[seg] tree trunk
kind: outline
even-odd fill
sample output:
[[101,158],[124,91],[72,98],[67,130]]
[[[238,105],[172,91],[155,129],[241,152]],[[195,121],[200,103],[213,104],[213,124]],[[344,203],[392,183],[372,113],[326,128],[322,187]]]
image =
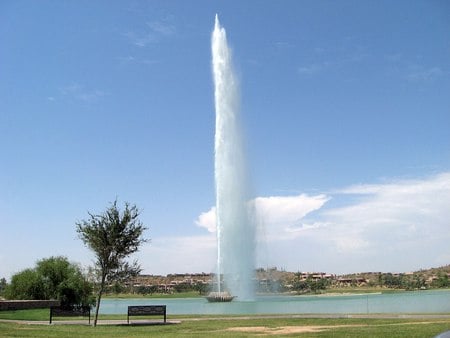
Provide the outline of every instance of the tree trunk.
[[96,308],[94,320],[93,326],[95,327],[97,324],[100,305],[102,294],[104,290],[105,281],[106,279],[106,275],[102,274],[102,277],[100,287],[98,292],[96,304]]

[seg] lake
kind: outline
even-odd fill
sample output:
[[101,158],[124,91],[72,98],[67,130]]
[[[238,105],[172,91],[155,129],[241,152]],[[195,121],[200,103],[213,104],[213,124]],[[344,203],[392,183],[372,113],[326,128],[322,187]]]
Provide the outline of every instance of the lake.
[[235,300],[228,303],[210,303],[204,298],[149,298],[127,299],[114,299],[110,298],[101,300],[100,314],[126,314],[128,305],[155,305],[166,304],[168,314],[281,314],[356,314],[379,313],[450,313],[450,290],[434,290],[428,291],[402,292],[385,294],[380,293],[364,294],[290,296],[262,296],[256,297],[255,301],[241,301]]

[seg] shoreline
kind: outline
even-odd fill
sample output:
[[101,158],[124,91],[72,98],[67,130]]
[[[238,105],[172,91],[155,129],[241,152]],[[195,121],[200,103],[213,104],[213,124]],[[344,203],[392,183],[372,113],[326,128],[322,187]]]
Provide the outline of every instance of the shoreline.
[[[397,289],[387,289],[375,288],[371,289],[367,288],[355,288],[347,290],[343,289],[333,290],[331,289],[324,292],[316,293],[311,292],[303,293],[287,292],[289,293],[256,293],[254,297],[297,297],[308,296],[310,297],[315,296],[322,297],[355,296],[385,294],[407,293],[412,292],[441,292],[450,291],[450,288],[444,288],[428,289],[424,290],[420,289],[415,290]],[[103,299],[175,299],[204,298],[208,295],[204,295],[192,292],[193,293],[188,292],[184,293],[162,294],[143,295],[141,294],[128,294],[106,295],[101,298]]]

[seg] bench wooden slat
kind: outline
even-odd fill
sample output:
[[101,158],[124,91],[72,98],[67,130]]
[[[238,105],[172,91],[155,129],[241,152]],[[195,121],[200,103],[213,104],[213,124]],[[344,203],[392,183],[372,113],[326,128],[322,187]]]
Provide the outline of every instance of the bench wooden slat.
[[144,305],[140,306],[128,306],[127,321],[129,325],[129,317],[132,316],[143,316],[160,315],[164,316],[164,323],[166,323],[166,305]]
[[51,325],[52,321],[52,318],[56,316],[65,317],[76,317],[80,316],[84,317],[88,316],[89,325],[90,323],[90,307],[88,306],[75,307],[55,306],[51,306],[50,309],[50,319],[49,321]]

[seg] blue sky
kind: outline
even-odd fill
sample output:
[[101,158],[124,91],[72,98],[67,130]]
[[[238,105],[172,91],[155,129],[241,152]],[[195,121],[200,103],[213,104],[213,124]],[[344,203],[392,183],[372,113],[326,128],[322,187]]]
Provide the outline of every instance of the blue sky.
[[259,238],[258,265],[305,271],[349,272],[364,271],[404,271],[450,264],[450,160],[450,4],[446,1],[285,1],[94,1],[3,1],[0,5],[0,147],[2,158],[0,174],[0,277],[6,277],[52,255],[63,255],[85,266],[91,264],[93,257],[77,237],[74,224],[92,212],[102,212],[115,198],[137,204],[151,240],[138,254],[144,273],[209,272],[215,269],[214,190],[214,107],[210,41],[216,12],[227,32],[241,86],[241,108],[255,199],[264,225]]

